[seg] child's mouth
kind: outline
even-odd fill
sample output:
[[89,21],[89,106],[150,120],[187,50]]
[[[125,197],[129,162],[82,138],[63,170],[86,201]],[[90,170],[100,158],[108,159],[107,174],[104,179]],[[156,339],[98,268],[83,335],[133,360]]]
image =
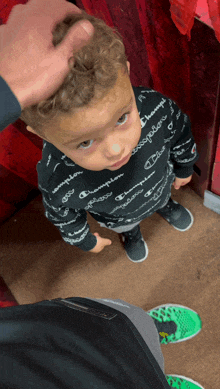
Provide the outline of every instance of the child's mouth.
[[122,160],[115,164],[110,167],[114,167],[112,168],[116,167],[119,167],[127,162],[130,157],[130,154]]

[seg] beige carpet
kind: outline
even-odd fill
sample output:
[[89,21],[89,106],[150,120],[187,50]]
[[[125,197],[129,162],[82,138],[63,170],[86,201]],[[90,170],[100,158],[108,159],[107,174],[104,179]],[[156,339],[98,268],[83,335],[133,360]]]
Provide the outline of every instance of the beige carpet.
[[107,247],[99,254],[86,253],[64,242],[58,230],[45,218],[41,195],[20,211],[0,228],[1,240],[0,246],[1,274],[20,305],[61,297],[65,298],[75,296],[97,298],[119,298],[147,310],[165,303],[179,304],[195,310],[201,316],[203,324],[202,331],[193,339],[177,344],[162,345],[162,351],[165,358],[165,374],[177,374],[184,375],[197,381],[207,389],[216,389],[220,387],[220,375],[219,371],[220,355],[220,322],[219,318],[220,300],[220,216],[203,205],[203,200],[188,185],[177,191],[172,187],[172,198],[190,210],[194,217],[194,224],[188,232],[178,232],[156,213],[141,223],[141,232],[149,247],[149,257],[142,263],[134,264],[127,258],[118,234],[103,228],[88,214],[88,220],[91,232],[99,232],[101,236],[112,239],[112,245]]

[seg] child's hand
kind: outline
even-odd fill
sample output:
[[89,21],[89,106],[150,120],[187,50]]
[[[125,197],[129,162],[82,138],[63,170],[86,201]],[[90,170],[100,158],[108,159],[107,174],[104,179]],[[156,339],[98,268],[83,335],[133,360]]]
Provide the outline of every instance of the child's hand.
[[192,174],[190,177],[183,179],[176,177],[174,182],[173,183],[174,188],[177,190],[182,186],[186,185],[187,184],[191,181],[192,177]]
[[94,233],[93,235],[97,237],[97,243],[95,247],[91,250],[89,251],[93,253],[98,253],[102,251],[103,250],[105,246],[110,245],[112,244],[111,240],[103,238],[100,237],[98,233]]

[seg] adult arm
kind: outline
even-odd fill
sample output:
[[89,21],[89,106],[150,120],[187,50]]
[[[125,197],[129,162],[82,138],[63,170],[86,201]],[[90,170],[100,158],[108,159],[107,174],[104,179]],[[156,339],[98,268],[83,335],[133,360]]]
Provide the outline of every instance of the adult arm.
[[[55,48],[52,44],[52,30],[57,23],[65,18],[65,16],[71,13],[81,13],[80,9],[74,5],[63,0],[31,0],[25,5],[20,4],[15,6],[10,13],[9,18],[6,24],[0,26],[0,131],[18,119],[23,109],[50,97],[60,86],[69,72],[68,59],[73,57],[73,53],[81,49],[89,40],[94,31],[93,26],[87,21],[80,21],[70,29],[63,41]],[[87,32],[82,26],[86,26]]]

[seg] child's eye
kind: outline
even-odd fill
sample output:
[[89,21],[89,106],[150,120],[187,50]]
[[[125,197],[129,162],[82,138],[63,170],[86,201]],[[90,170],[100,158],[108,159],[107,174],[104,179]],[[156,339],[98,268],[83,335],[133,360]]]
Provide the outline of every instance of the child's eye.
[[[79,144],[76,148],[77,149],[79,149],[82,144],[85,143],[89,142],[92,140],[89,140],[85,141]],[[118,122],[121,121],[119,120],[125,116],[127,116],[132,112],[128,112],[124,114],[120,117]],[[86,148],[83,148],[83,150],[86,150],[90,148],[90,146]],[[122,123],[120,125],[126,124],[124,123],[127,121],[127,117],[126,120]]]
[[[127,113],[126,113],[119,118],[119,120],[125,116],[126,115],[127,116],[131,113],[129,112]],[[127,120],[125,121],[119,125],[123,125]],[[119,122],[119,121],[118,120],[118,122]]]

